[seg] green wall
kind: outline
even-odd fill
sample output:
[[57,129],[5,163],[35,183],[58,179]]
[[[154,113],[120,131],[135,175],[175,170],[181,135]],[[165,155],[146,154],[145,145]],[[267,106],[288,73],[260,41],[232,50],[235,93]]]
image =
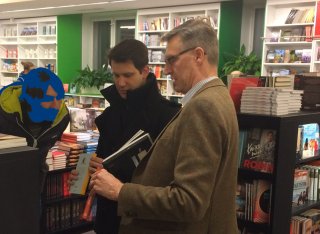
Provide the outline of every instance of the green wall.
[[220,8],[220,14],[219,37],[219,59],[218,74],[220,75],[223,66],[225,62],[224,53],[237,53],[240,49],[241,32],[242,10],[242,1],[222,2]]
[[82,18],[82,14],[78,14],[74,15],[63,15],[57,17],[58,31],[58,46],[57,44],[58,52],[57,64],[58,70],[58,74],[64,83],[69,83],[74,79],[78,72],[81,68],[82,64]]

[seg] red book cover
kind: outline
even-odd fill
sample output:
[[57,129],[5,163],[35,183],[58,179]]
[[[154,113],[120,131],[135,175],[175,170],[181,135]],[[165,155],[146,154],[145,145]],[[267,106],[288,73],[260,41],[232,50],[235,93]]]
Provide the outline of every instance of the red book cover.
[[270,182],[263,180],[258,180],[257,186],[257,190],[255,199],[253,215],[253,221],[256,223],[269,223],[269,214],[271,193],[270,190],[271,186]]
[[315,17],[315,34],[314,32],[315,38],[320,38],[320,1],[318,1],[316,5],[317,5],[316,13],[317,11],[317,13]]
[[241,98],[243,90],[247,87],[255,87],[259,86],[259,77],[241,77],[237,78],[232,78],[231,81],[229,90],[230,94],[235,106],[237,112],[240,112]]

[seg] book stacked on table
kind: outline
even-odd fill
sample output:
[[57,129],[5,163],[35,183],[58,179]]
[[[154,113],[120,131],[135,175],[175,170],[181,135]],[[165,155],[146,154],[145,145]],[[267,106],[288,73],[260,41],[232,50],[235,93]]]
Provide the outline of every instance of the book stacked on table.
[[27,146],[27,143],[26,138],[16,136],[12,135],[11,135],[0,133],[0,149],[9,148],[24,146]]
[[90,140],[91,138],[91,134],[86,132],[67,132],[69,133],[64,132],[61,138],[61,141],[65,142],[76,143],[79,141],[83,141]]
[[67,160],[66,154],[62,151],[57,150],[53,150],[52,153],[52,158],[53,170],[62,169],[62,168],[66,168],[66,164]]
[[68,167],[75,166],[76,166],[77,163],[79,159],[80,154],[84,152],[84,146],[80,144],[76,143],[64,142],[59,142],[58,145],[58,150],[64,152],[66,156],[66,164]]
[[291,113],[298,112],[301,107],[301,92],[290,89],[284,89],[268,87],[248,87],[242,92],[241,103],[241,107],[240,109],[241,113],[247,113],[269,115],[285,115]]

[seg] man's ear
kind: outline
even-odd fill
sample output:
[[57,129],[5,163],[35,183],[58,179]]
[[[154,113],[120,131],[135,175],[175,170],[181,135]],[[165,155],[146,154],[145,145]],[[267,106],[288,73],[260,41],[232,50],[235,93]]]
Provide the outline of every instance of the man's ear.
[[143,79],[146,79],[148,75],[150,70],[149,71],[149,67],[147,64],[146,66],[142,68],[142,73]]

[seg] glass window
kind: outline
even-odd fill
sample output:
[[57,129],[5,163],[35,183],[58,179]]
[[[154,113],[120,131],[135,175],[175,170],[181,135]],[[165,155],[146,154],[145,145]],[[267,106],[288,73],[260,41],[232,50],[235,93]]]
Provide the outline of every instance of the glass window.
[[98,22],[94,22],[93,29],[93,68],[96,69],[102,67],[107,61],[107,55],[111,45],[111,21],[96,21]]
[[101,67],[105,64],[107,64],[107,56],[110,49],[116,44],[126,39],[135,38],[135,19],[128,19],[122,20],[113,20],[99,21],[93,22],[93,68],[97,69],[97,68]]
[[135,21],[134,19],[130,19],[128,20],[117,20],[116,23],[116,44],[126,39],[131,39],[135,38]]

